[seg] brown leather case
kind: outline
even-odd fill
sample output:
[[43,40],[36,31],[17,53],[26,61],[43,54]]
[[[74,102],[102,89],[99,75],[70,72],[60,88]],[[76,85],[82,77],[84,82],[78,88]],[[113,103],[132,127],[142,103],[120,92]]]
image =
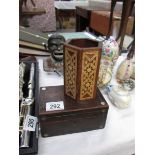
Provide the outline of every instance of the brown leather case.
[[[107,35],[109,30],[110,18],[110,11],[91,11],[90,26],[91,28],[97,32],[98,32],[103,35]],[[116,19],[121,19],[121,14],[119,13],[114,12],[113,18]],[[111,31],[110,33],[112,33]]]
[[104,35],[107,35],[108,33],[109,28],[110,16],[110,12],[108,11],[92,11],[91,13],[90,26],[92,29]]
[[[76,101],[65,95],[64,94],[64,86],[51,86],[49,87],[41,87],[40,90],[40,98],[39,111],[39,115],[41,130],[41,136],[46,137],[60,135],[74,133],[87,131],[92,130],[100,129],[104,128],[107,116],[108,109],[109,107],[107,103],[98,88],[96,98],[92,100],[82,101]],[[48,111],[46,111],[46,103],[49,102],[55,102],[58,101],[63,101],[64,105],[64,110]]]

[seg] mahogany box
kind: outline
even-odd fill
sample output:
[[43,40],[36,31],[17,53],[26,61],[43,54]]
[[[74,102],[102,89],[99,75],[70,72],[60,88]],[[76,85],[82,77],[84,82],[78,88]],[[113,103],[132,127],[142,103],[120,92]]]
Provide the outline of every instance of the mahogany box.
[[[106,121],[109,106],[108,105],[101,93],[99,89],[97,87],[97,91],[95,99],[82,101],[77,101],[66,95],[65,96],[64,90],[64,86],[50,86],[46,87],[41,87],[40,90],[40,95],[39,112],[39,116],[41,131],[41,136],[46,137],[60,135],[74,133],[100,129],[104,128]],[[64,109],[62,110],[46,111],[46,109],[47,103],[52,102],[59,102],[57,101],[62,101],[64,105]]]
[[[25,63],[26,65],[26,67],[24,77],[24,82],[23,89],[24,97],[27,97],[28,93],[28,84],[29,80],[30,72],[31,63],[33,62],[35,65],[34,83],[34,102],[32,110],[32,114],[30,115],[37,117],[38,117],[38,65],[35,59],[33,59],[30,57],[26,57],[19,61]],[[30,132],[30,147],[24,148],[19,148],[19,155],[21,155],[36,154],[38,151],[38,140],[39,130],[39,126],[37,122],[36,128],[34,132]],[[22,102],[19,102],[19,112],[20,110],[20,103]],[[19,142],[20,144],[20,140],[19,138]]]

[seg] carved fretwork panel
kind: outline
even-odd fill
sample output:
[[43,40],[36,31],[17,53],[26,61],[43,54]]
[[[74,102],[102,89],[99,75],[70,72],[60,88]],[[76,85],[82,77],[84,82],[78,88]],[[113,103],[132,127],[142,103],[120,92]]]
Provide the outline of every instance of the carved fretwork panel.
[[94,94],[94,88],[96,81],[97,68],[99,59],[99,52],[95,51],[90,52],[90,51],[88,52],[84,52],[82,58],[81,81],[80,96],[80,100],[90,99],[93,98]]
[[67,48],[65,48],[65,93],[69,96],[75,99],[76,99],[76,85],[77,69],[77,51]]

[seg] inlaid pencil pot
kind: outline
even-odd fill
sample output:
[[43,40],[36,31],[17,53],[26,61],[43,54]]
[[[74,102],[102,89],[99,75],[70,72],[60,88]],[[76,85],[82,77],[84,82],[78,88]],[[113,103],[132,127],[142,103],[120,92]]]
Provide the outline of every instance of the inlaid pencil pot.
[[99,43],[96,41],[88,39],[73,39],[66,43],[64,45],[64,90],[66,95],[78,101],[93,99],[96,97],[97,83],[101,54],[101,47],[99,47]]

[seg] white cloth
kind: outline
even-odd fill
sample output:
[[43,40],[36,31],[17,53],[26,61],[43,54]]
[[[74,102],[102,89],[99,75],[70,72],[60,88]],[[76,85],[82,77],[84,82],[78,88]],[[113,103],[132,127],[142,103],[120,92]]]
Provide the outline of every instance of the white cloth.
[[88,1],[87,0],[85,1],[68,1],[70,2],[66,1],[55,1],[54,4],[55,8],[62,10],[75,10],[76,8],[76,6],[88,6]]
[[[112,104],[111,103],[107,96],[104,92],[105,91],[101,89],[101,91],[109,105],[109,109],[106,124],[104,129],[102,129],[91,131],[71,134],[56,136],[46,138],[42,138],[41,135],[39,136],[38,151],[38,155],[130,155],[134,153],[135,151],[135,143],[134,138],[135,140],[134,131],[134,91],[132,97],[132,101],[129,108],[125,109],[119,109]],[[56,73],[47,73],[43,71],[43,60],[41,57],[37,57],[37,59],[39,63],[39,85],[41,86],[62,85],[63,83],[63,77],[58,76]],[[116,63],[115,71],[122,60],[123,61],[124,57],[120,56],[117,65]],[[111,81],[115,83],[115,80]]]

